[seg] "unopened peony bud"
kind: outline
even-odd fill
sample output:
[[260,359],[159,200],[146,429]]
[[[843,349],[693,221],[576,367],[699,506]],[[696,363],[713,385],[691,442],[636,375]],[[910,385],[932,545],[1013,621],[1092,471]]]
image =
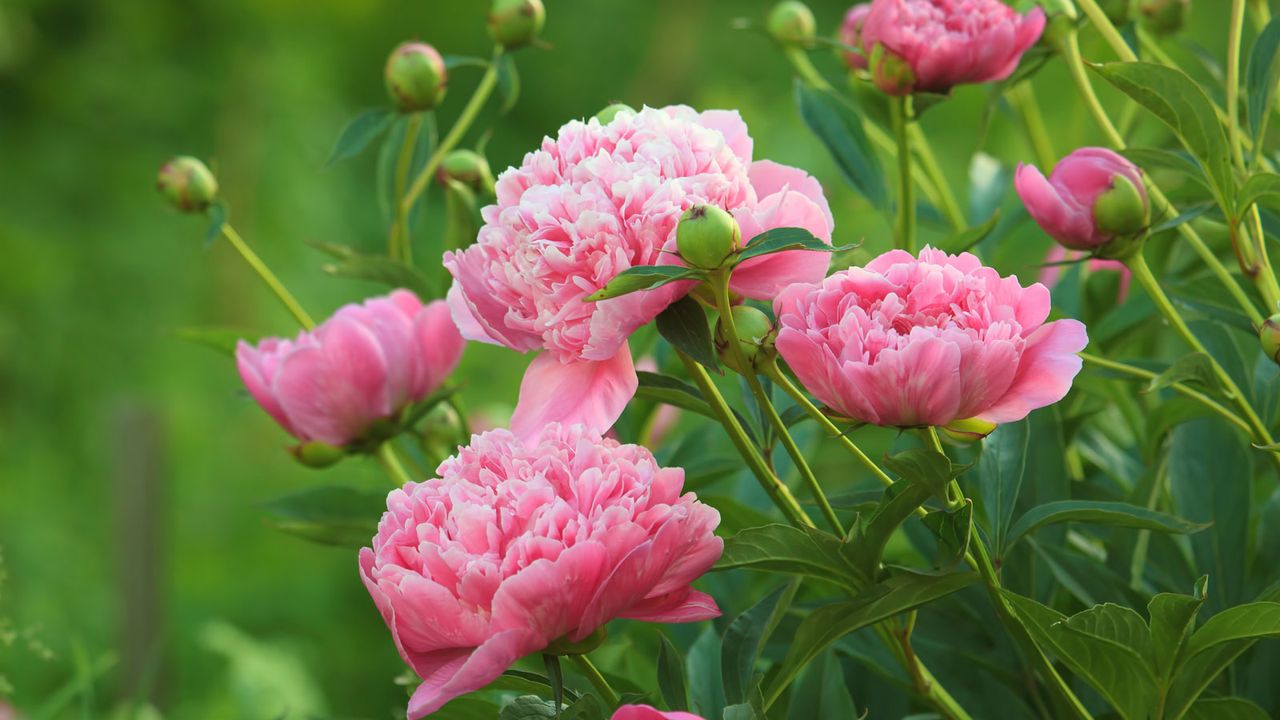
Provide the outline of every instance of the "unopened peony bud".
[[307,467],[317,469],[327,468],[342,460],[346,454],[344,448],[318,441],[312,441],[292,447],[290,451],[298,462]]
[[541,31],[546,19],[545,8],[541,0],[494,0],[488,18],[488,23],[491,36],[495,42],[508,49],[512,49],[524,46],[535,40]]
[[730,255],[737,250],[741,242],[741,232],[739,224],[728,212],[714,205],[694,205],[683,214],[676,230],[677,248],[682,259],[691,266],[706,269],[719,268]]
[[794,47],[809,47],[813,42],[816,31],[816,21],[808,6],[796,0],[786,0],[775,5],[768,15],[766,22],[766,30],[780,45]]
[[852,70],[866,70],[868,66],[868,61],[862,40],[862,27],[871,8],[870,3],[862,3],[851,7],[846,13],[839,31],[839,39],[842,44],[860,51],[841,49],[841,55],[848,67]]
[[444,98],[447,78],[446,68],[442,56],[430,45],[419,42],[408,42],[400,45],[391,53],[385,67],[385,81],[387,90],[397,109],[403,112],[416,112],[430,110],[438,105]]
[[1159,35],[1168,35],[1176,33],[1183,28],[1190,4],[1190,0],[1141,0],[1138,8],[1145,23],[1153,32]]
[[1269,358],[1280,364],[1280,314],[1274,314],[1264,321],[1259,331],[1259,338],[1263,349]]
[[487,160],[480,154],[470,150],[459,149],[451,152],[442,160],[437,176],[441,183],[450,180],[458,181],[475,192],[491,192],[494,186],[494,179]]
[[967,444],[984,438],[996,429],[998,424],[976,418],[971,418],[960,420],[956,420],[940,428],[947,437],[960,443]]
[[623,103],[614,103],[607,106],[597,113],[594,117],[600,124],[605,125],[610,123],[621,113],[628,113],[634,115],[636,111],[630,106]]
[[1106,148],[1087,147],[1076,150],[1059,162],[1048,179],[1034,166],[1020,165],[1015,176],[1015,187],[1029,214],[1045,232],[1067,248],[1091,251],[1111,257],[1120,257],[1131,250],[1133,240],[1141,238],[1149,221],[1149,203],[1139,169],[1125,158]]
[[197,158],[186,156],[179,156],[170,160],[161,167],[157,179],[157,187],[174,207],[183,212],[204,212],[216,198],[218,187],[216,179],[209,169]]
[[907,61],[888,50],[881,44],[876,44],[872,49],[869,60],[869,65],[875,86],[887,95],[898,96],[910,94],[915,86],[916,82],[915,72]]
[[744,374],[755,371],[773,357],[774,325],[768,315],[753,307],[743,305],[731,308],[733,321],[742,355],[750,367],[739,367],[736,354],[731,349],[728,331],[722,317],[716,324],[715,341],[721,360],[732,369]]

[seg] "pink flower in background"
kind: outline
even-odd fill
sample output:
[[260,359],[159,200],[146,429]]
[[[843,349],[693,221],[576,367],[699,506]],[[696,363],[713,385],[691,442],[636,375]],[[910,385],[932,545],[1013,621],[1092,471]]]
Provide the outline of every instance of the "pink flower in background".
[[994,423],[1017,421],[1033,410],[1057,402],[1067,393],[1082,363],[1077,354],[1088,344],[1084,325],[1073,319],[1045,323],[1050,309],[1049,291],[1041,284],[1023,288],[1015,277],[1003,277],[970,254],[951,255],[926,247],[918,259],[899,249],[883,254],[865,266],[834,274],[818,285],[797,284],[786,289],[773,305],[780,327],[775,346],[807,390],[837,412],[863,422],[888,426],[944,426],[956,420],[975,418]]
[[1005,79],[1015,70],[1023,54],[1039,39],[1045,24],[1045,12],[1037,6],[1023,16],[999,0],[874,0],[862,26],[862,45],[870,54],[878,44],[890,59],[883,67],[873,68],[877,86],[887,94],[902,95],[917,91],[945,93],[956,85],[993,82]]
[[1060,245],[1053,244],[1046,256],[1038,280],[1042,284],[1051,289],[1056,285],[1064,270],[1064,266],[1058,263],[1069,260],[1082,260],[1090,272],[1117,272],[1120,278],[1116,302],[1121,304],[1127,296],[1132,276],[1128,268],[1120,261],[1100,258],[1082,259],[1080,253],[1069,251]]
[[403,658],[423,680],[409,703],[408,718],[421,718],[456,696],[484,687],[518,659],[558,641],[581,642],[615,617],[657,622],[695,622],[720,615],[713,599],[689,586],[720,558],[724,542],[712,534],[720,515],[690,493],[682,495],[683,469],[659,467],[649,450],[608,440],[580,425],[569,427],[551,424],[537,440],[522,440],[504,429],[483,433],[438,468],[439,478],[393,490],[371,547],[360,550],[360,573]]
[[[1035,166],[1019,164],[1015,177],[1015,187],[1028,212],[1044,232],[1066,247],[1079,250],[1094,250],[1111,241],[1116,233],[1107,229],[1106,225],[1096,212],[1099,200],[1116,186],[1120,178],[1131,185],[1143,207],[1134,210],[1139,215],[1146,215],[1147,197],[1140,170],[1124,157],[1106,148],[1086,147],[1075,150],[1057,163],[1048,179]],[[1137,225],[1145,224],[1141,218]]]
[[[485,208],[477,243],[464,251],[446,254],[445,263],[455,279],[447,299],[463,336],[523,351],[544,350],[527,369],[511,430],[528,437],[550,422],[583,423],[599,433],[611,427],[636,389],[636,378],[627,337],[690,289],[686,282],[598,302],[583,301],[623,270],[638,266],[676,263],[675,227],[683,211],[695,204],[714,204],[734,213],[745,241],[770,228],[801,226],[829,243],[834,222],[818,182],[800,170],[752,158],[753,142],[742,119],[733,111],[696,112],[684,106],[619,112],[610,123],[571,121],[497,180],[497,204]],[[731,289],[750,298],[770,298],[788,283],[822,279],[830,262],[827,253],[792,251],[748,260],[735,270]]]
[[388,418],[438,389],[459,361],[464,344],[443,300],[425,305],[410,291],[398,290],[386,296],[344,306],[315,330],[300,332],[295,339],[265,338],[255,347],[241,340],[235,348],[239,373],[251,395],[286,431],[301,440],[343,445],[360,438],[377,420]]
[[[847,46],[860,49],[865,48],[862,38],[862,30],[866,17],[871,9],[871,3],[863,3],[850,7],[844,17],[839,32],[839,41]],[[848,67],[857,70],[864,70],[868,68],[867,52],[856,52],[845,50],[841,53]]]
[[648,705],[621,705],[612,716],[610,720],[704,720],[700,716],[681,711],[660,711]]

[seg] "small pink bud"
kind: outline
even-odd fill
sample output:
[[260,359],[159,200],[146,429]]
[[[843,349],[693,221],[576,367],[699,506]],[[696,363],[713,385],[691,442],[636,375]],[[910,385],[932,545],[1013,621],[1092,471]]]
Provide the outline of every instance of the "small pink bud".
[[839,40],[842,44],[860,51],[856,52],[846,49],[842,50],[841,55],[850,69],[855,70],[866,70],[868,66],[867,54],[862,43],[862,29],[867,15],[870,11],[871,3],[863,3],[854,6],[849,9],[844,17],[839,33]]
[[1065,247],[1078,250],[1097,251],[1118,238],[1130,238],[1141,235],[1149,219],[1149,205],[1140,170],[1125,158],[1106,148],[1088,147],[1075,150],[1059,162],[1048,179],[1033,165],[1020,165],[1015,176],[1015,187],[1029,214],[1045,232]]
[[431,45],[419,42],[408,42],[400,45],[390,54],[385,69],[385,82],[389,96],[401,112],[416,112],[429,110],[435,107],[443,100],[446,88],[447,74],[443,58]]

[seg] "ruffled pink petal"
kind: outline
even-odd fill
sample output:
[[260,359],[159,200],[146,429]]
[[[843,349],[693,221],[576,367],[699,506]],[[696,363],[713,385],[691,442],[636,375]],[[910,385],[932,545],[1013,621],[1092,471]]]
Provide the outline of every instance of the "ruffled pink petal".
[[748,165],[752,162],[753,146],[753,141],[749,134],[748,127],[737,110],[710,110],[698,114],[698,121],[701,125],[717,130],[723,135],[728,146],[744,165]]
[[956,418],[962,395],[959,373],[960,351],[955,345],[940,338],[926,335],[917,329],[912,332],[920,336],[901,350],[886,350],[881,352],[875,365],[849,364],[844,368],[852,386],[856,386],[875,409],[876,418],[860,418],[876,424],[897,426],[944,425]]
[[760,160],[752,163],[747,173],[758,198],[764,198],[788,190],[800,193],[811,200],[820,207],[827,221],[827,227],[825,232],[814,231],[816,235],[829,240],[835,223],[827,200],[819,181],[801,169],[785,165],[769,160]]
[[511,429],[517,436],[528,439],[536,437],[549,423],[582,424],[593,432],[602,433],[612,427],[635,392],[638,382],[629,348],[625,344],[610,360],[561,362],[553,353],[543,353],[537,356],[529,366],[522,381],[518,403],[512,417]]
[[[609,571],[607,566],[608,554],[601,542],[586,541],[564,549],[555,560],[537,559],[518,573],[503,581],[493,599],[492,623],[495,630],[515,628],[531,632],[540,639],[539,649],[554,640],[580,627],[591,597],[584,589],[599,587]],[[588,634],[602,623],[598,623],[583,634]]]
[[1070,389],[1073,380],[1082,366],[1082,361],[1078,354],[1089,344],[1084,324],[1072,319],[1053,321],[1039,328],[1028,337],[1016,378],[1006,394],[999,402],[981,414],[980,419],[995,423],[1014,422],[1027,416],[1031,411],[1054,403],[1062,399]]
[[451,314],[452,320],[464,339],[495,345],[503,345],[500,341],[490,334],[486,327],[480,322],[463,294],[459,283],[455,281],[451,286],[446,295],[446,302]]
[[634,605],[619,615],[619,617],[648,622],[673,623],[697,622],[716,618],[720,616],[721,612],[713,598],[705,593],[686,588],[665,595],[648,599],[641,603]]

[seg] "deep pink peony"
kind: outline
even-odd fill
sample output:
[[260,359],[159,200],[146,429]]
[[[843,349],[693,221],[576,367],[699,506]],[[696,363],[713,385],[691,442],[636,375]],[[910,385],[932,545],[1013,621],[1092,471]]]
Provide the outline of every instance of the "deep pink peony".
[[946,93],[955,85],[993,82],[1005,79],[1016,69],[1022,55],[1038,40],[1045,26],[1045,12],[1037,6],[1023,17],[999,0],[874,0],[862,26],[862,46],[870,53],[876,45],[905,64],[910,72],[875,72],[878,87],[890,94],[901,95],[916,91]]
[[[582,423],[601,433],[615,422],[638,383],[626,341],[630,333],[648,322],[690,288],[686,282],[595,303],[583,300],[627,267],[676,263],[675,227],[683,211],[695,204],[715,204],[735,214],[745,241],[770,228],[797,225],[830,243],[833,220],[819,184],[802,171],[767,161],[752,161],[753,142],[742,119],[733,111],[696,112],[681,106],[619,113],[610,123],[571,121],[497,180],[497,203],[483,209],[484,224],[473,247],[444,256],[455,281],[447,299],[463,336],[523,351],[545,350],[527,370],[512,423],[513,432],[528,437],[549,422]],[[793,251],[752,259],[734,270],[732,290],[750,298],[771,298],[788,283],[820,280],[830,262],[826,252]]]
[[648,705],[621,705],[609,720],[704,720],[700,716],[681,711],[660,711]]
[[926,247],[917,259],[901,249],[887,252],[865,266],[834,274],[819,285],[792,285],[773,303],[779,326],[776,348],[810,393],[839,413],[864,422],[888,426],[944,426],[956,420],[976,418],[995,423],[1017,421],[1033,410],[1057,402],[1067,393],[1082,363],[1077,354],[1088,342],[1082,323],[1068,319],[1045,323],[1050,309],[1049,291],[1039,283],[1023,288],[1015,277],[1003,277],[967,252],[954,256]]
[[1094,250],[1109,242],[1115,235],[1104,228],[1094,213],[1098,200],[1115,186],[1117,177],[1122,177],[1135,187],[1144,205],[1148,201],[1140,170],[1126,158],[1108,149],[1099,147],[1084,147],[1076,150],[1059,161],[1048,179],[1035,166],[1019,164],[1015,176],[1015,188],[1028,212],[1044,232],[1066,247],[1079,250]]
[[682,495],[683,469],[659,467],[649,450],[604,439],[580,425],[569,427],[551,424],[537,440],[523,441],[504,429],[481,434],[438,468],[439,478],[393,490],[371,547],[360,550],[360,572],[404,659],[423,680],[409,703],[408,718],[420,718],[457,696],[484,687],[520,657],[543,650],[554,640],[582,641],[615,617],[658,622],[693,622],[720,614],[712,598],[689,587],[719,559],[724,543],[712,534],[720,516],[690,493]]
[[313,331],[300,332],[295,339],[265,338],[256,347],[240,340],[235,351],[239,373],[251,395],[285,430],[304,442],[314,440],[340,446],[359,439],[376,421],[387,418],[438,389],[460,358],[464,344],[445,303],[438,301],[425,305],[410,291],[398,290],[386,296],[344,306]]
[[[862,38],[862,27],[871,8],[871,3],[862,3],[850,7],[843,19],[839,32],[839,39],[842,44],[854,48],[861,49],[865,48]],[[868,67],[867,53],[844,50],[842,55],[846,63],[851,69],[864,70]]]

